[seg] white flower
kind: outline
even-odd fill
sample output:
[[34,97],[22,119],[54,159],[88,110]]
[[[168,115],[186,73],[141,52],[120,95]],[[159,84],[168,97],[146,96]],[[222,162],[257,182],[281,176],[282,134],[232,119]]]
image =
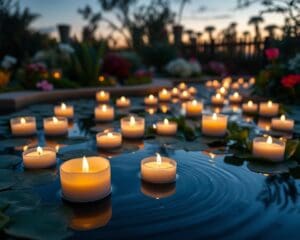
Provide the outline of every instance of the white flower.
[[201,66],[199,62],[195,60],[193,60],[189,62],[192,70],[192,74],[197,74],[201,73]]
[[44,51],[43,50],[39,50],[41,51],[36,52],[34,56],[33,55],[33,60],[36,61],[42,61],[46,59],[48,54]]
[[65,53],[70,54],[74,53],[75,50],[74,49],[71,45],[62,43],[61,42],[58,46],[60,51],[64,52]]
[[185,60],[181,58],[176,58],[178,59],[173,60],[167,64],[166,69],[166,71],[170,74],[174,76],[184,77],[188,77],[192,75],[192,68],[190,64]]
[[5,69],[9,69],[10,68],[15,64],[16,64],[17,60],[15,57],[9,55],[5,55],[2,61],[1,62],[1,67]]

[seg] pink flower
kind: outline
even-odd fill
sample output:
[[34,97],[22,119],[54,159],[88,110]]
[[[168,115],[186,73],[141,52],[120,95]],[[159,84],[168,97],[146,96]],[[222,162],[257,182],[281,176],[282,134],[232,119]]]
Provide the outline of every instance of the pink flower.
[[293,88],[297,85],[300,84],[300,75],[298,74],[289,74],[291,75],[284,76],[281,81],[281,83],[284,87],[289,88]]
[[45,80],[38,82],[36,85],[36,87],[44,91],[49,91],[53,90],[53,85],[46,80]]
[[278,58],[280,53],[278,48],[270,48],[265,50],[265,54],[268,60],[274,60]]

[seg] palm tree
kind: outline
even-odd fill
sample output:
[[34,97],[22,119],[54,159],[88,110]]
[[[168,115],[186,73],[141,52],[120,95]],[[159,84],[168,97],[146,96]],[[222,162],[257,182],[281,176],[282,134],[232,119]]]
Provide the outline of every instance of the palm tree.
[[248,24],[250,25],[254,25],[255,29],[255,40],[257,41],[261,40],[261,36],[259,26],[260,23],[264,21],[264,19],[260,16],[253,16],[249,19]]
[[199,31],[197,32],[196,33],[196,34],[198,42],[202,41],[201,40],[201,38],[203,34],[203,33]]
[[250,36],[250,32],[249,31],[245,31],[241,34],[243,34],[244,40],[245,41],[247,41]]
[[278,26],[274,24],[272,24],[265,26],[264,30],[265,29],[267,31],[270,38],[273,39],[275,38],[275,31],[278,27]]
[[216,28],[213,26],[206,26],[205,29],[206,32],[208,33],[211,44],[214,40],[213,39],[213,32],[214,32]]

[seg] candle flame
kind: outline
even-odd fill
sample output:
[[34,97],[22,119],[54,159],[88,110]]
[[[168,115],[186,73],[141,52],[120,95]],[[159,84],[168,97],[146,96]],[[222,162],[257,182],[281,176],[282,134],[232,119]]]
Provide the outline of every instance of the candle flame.
[[212,118],[213,120],[217,120],[217,114],[215,113],[213,113]]
[[56,153],[58,153],[60,148],[59,144],[58,143],[55,147]]
[[164,105],[161,106],[161,110],[164,114],[165,113],[168,111],[168,106]]
[[183,89],[186,88],[186,84],[183,82],[182,81],[179,85],[179,88]]
[[126,97],[123,96],[120,98],[122,102],[125,102],[126,101]]
[[253,106],[253,101],[249,100],[251,101],[248,101],[248,106],[251,107]]
[[132,116],[130,118],[130,126],[134,126],[136,122],[135,118]]
[[222,87],[221,86],[220,91],[223,95],[225,93],[225,89],[226,88]]
[[269,135],[266,142],[269,144],[272,144],[273,140],[272,142],[272,137],[270,136]]
[[210,152],[208,153],[211,159],[213,159],[217,156],[213,153]]
[[148,111],[149,114],[152,115],[155,113],[155,109],[153,108],[149,108]]
[[23,151],[29,150],[28,149],[28,145],[24,145],[26,146],[23,146]]
[[168,125],[169,124],[169,120],[165,118],[164,121],[164,125]]
[[267,104],[268,107],[272,107],[272,103],[273,105],[272,101],[269,100]]
[[151,93],[149,96],[149,100],[150,98],[151,100],[155,98],[154,97]]
[[82,162],[82,172],[89,172],[89,164],[87,159],[84,155]]
[[178,89],[176,87],[172,89],[172,91],[175,95],[176,94],[178,93]]
[[113,137],[113,134],[110,132],[108,132],[107,135],[107,137],[111,137],[109,138]]
[[265,130],[268,131],[270,131],[270,126],[268,124],[266,127],[265,125]]
[[38,146],[37,149],[38,154],[41,155],[43,154],[43,150],[42,147]]
[[156,129],[156,124],[153,124],[152,127],[154,129]]
[[192,102],[192,105],[195,105],[193,106],[197,105],[197,100],[194,99]]
[[183,93],[183,96],[186,96],[184,97],[188,96],[188,92],[187,91],[183,91],[182,95]]
[[66,108],[66,104],[65,103],[61,103],[61,109],[65,110]]
[[232,95],[236,98],[240,97],[239,96],[239,93],[237,92],[236,92]]
[[105,112],[107,111],[107,106],[106,105],[102,105],[102,111]]
[[163,89],[162,92],[163,94],[167,94],[167,90],[165,89]]
[[105,92],[104,91],[100,91],[100,96],[103,96],[101,97],[105,96]]
[[52,119],[54,123],[58,123],[58,119],[55,117],[52,118]]
[[285,121],[286,119],[285,115],[281,115],[280,119],[281,121]]
[[26,120],[23,116],[20,120],[21,125],[22,124],[25,124],[26,122]]
[[162,161],[161,157],[159,153],[156,153],[156,163],[160,165],[161,165]]
[[218,92],[216,95],[217,100],[218,99],[222,98],[221,97],[221,96]]

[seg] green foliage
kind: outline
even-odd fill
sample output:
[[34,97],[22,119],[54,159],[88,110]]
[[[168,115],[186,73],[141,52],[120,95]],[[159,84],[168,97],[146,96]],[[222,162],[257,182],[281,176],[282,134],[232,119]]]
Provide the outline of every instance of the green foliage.
[[228,126],[228,134],[226,138],[227,141],[234,141],[234,144],[231,146],[234,146],[238,148],[244,149],[249,151],[251,148],[251,142],[249,138],[250,133],[250,129],[246,127],[242,127],[240,126],[236,123],[230,123]]
[[125,80],[124,84],[127,85],[137,85],[148,84],[152,82],[152,78],[147,76],[143,77],[139,77],[131,76],[129,78]]
[[188,125],[184,117],[183,116],[176,118],[176,117],[168,119],[171,121],[173,121],[177,123],[178,127],[178,133],[179,135],[183,135],[186,140],[188,141],[192,141],[196,139],[196,136],[195,129]]
[[81,86],[77,84],[77,83],[70,80],[66,78],[62,78],[58,80],[54,79],[51,79],[51,83],[53,84],[54,88],[64,89],[65,87],[65,89],[70,88],[77,88]]
[[285,154],[285,158],[288,159],[296,159],[294,160],[300,159],[300,141],[297,139],[293,140],[287,140],[286,145]]

